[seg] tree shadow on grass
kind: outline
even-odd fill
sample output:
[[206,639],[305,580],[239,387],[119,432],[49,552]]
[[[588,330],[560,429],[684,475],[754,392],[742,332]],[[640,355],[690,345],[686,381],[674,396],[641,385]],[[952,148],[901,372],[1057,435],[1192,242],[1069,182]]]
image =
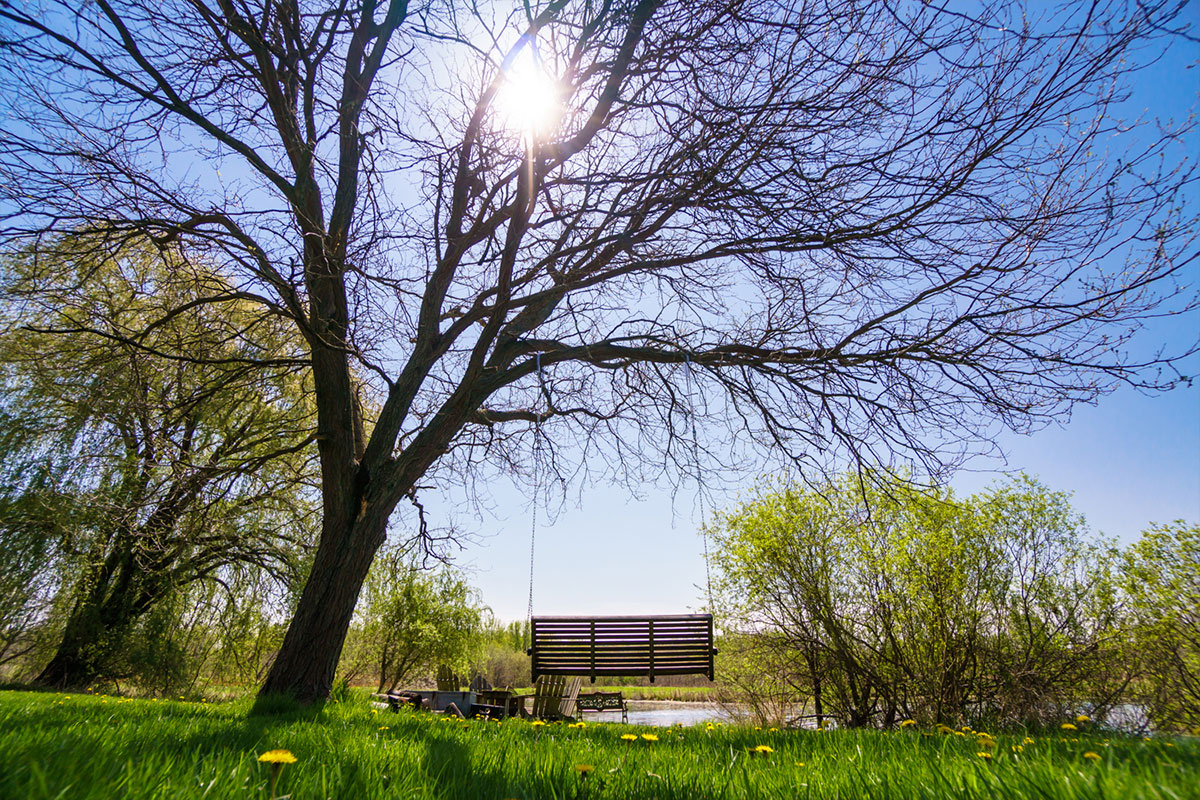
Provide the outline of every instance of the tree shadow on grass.
[[471,751],[462,742],[435,734],[429,738],[427,745],[427,769],[430,780],[436,787],[440,796],[451,798],[503,798],[516,797],[507,778],[492,771],[480,771],[472,767]]

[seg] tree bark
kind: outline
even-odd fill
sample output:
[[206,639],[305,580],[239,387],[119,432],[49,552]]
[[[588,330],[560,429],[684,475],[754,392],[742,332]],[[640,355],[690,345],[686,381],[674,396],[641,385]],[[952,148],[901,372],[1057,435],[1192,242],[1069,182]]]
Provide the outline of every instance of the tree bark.
[[95,652],[95,636],[91,634],[95,627],[83,613],[75,612],[69,619],[62,639],[52,659],[33,680],[34,685],[57,689],[84,688],[96,682],[101,670]]
[[130,559],[121,563],[116,572],[100,570],[94,587],[73,609],[65,626],[63,636],[53,657],[32,682],[36,685],[52,688],[85,688],[106,677],[112,665],[114,654],[124,642],[131,628],[166,594],[168,583],[150,578],[141,578]]
[[377,501],[369,507],[365,505],[359,518],[347,522],[326,518],[313,566],[278,654],[258,695],[259,701],[272,696],[287,695],[304,704],[324,701],[329,695],[360,591],[376,552],[385,540],[386,523],[393,504]]

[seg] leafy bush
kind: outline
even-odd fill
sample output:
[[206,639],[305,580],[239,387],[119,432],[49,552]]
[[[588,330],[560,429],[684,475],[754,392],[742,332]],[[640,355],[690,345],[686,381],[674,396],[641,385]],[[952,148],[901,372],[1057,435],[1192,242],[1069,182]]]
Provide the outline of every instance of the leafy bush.
[[1200,725],[1200,527],[1180,520],[1172,524],[1152,526],[1125,554],[1123,577],[1124,589],[1129,599],[1132,654],[1131,660],[1136,670],[1133,697],[1144,709],[1148,721],[1159,729],[1192,729]]
[[393,689],[416,676],[432,673],[438,664],[447,664],[459,669],[465,667],[478,644],[485,609],[477,598],[475,590],[457,573],[446,567],[434,571],[422,570],[407,560],[402,550],[392,550],[377,557],[365,584],[347,646],[344,650],[339,670],[343,680],[351,681],[359,675],[372,673],[378,676],[378,691]]
[[902,719],[949,723],[981,720],[1043,724],[1083,702],[1097,716],[1118,702],[1125,684],[1120,668],[1119,613],[1111,550],[1088,540],[1083,520],[1071,511],[1067,497],[1024,477],[978,497],[958,500],[948,488],[922,490],[898,478],[874,476],[867,482],[853,476],[809,489],[789,487],[768,491],[718,518],[712,532],[723,626],[739,658],[731,660],[731,674],[761,719],[831,715],[845,726],[894,725]]

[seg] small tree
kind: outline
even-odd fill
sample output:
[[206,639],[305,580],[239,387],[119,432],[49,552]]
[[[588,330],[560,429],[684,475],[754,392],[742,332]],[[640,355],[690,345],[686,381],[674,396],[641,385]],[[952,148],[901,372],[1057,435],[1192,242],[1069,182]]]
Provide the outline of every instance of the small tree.
[[982,712],[1003,720],[1045,726],[1083,707],[1099,719],[1123,699],[1128,682],[1115,547],[1093,538],[1084,518],[1071,508],[1069,493],[1052,491],[1031,477],[1021,476],[988,490],[975,498],[981,527],[999,563],[983,612],[990,628],[981,652],[982,671],[976,692]]
[[383,554],[377,561],[368,577],[356,616],[354,641],[343,661],[343,679],[348,679],[367,665],[378,673],[378,691],[391,690],[419,675],[429,675],[441,663],[461,668],[466,665],[478,640],[485,611],[472,588],[463,578],[447,567],[431,571],[422,569],[413,564],[404,550],[397,548]]
[[1136,655],[1135,697],[1144,706],[1149,722],[1162,730],[1200,727],[1200,526],[1180,520],[1168,525],[1155,525],[1143,533],[1142,538],[1126,551],[1124,566],[1124,590],[1130,602],[1129,615]]
[[[1065,496],[1024,478],[979,497],[959,500],[947,489],[920,491],[903,481],[878,475],[873,487],[852,476],[834,484],[769,491],[717,518],[714,530],[718,588],[726,627],[739,639],[742,661],[754,675],[782,676],[764,686],[760,676],[744,684],[766,696],[787,688],[791,706],[811,706],[819,719],[827,712],[848,726],[893,725],[900,716],[943,722],[988,718],[1011,722],[1042,722],[1081,702],[1101,712],[1120,697],[1118,610],[1104,549],[1085,541],[1082,520],[1071,512]],[[774,699],[763,707],[789,706]]]

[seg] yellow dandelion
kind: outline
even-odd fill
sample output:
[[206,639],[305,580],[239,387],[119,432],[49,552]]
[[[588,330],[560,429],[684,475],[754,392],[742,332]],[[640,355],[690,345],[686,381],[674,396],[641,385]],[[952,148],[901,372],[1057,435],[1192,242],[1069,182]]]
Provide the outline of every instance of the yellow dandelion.
[[294,763],[298,760],[291,752],[285,749],[276,749],[265,752],[256,759],[260,762],[269,764],[271,769],[270,794],[271,800],[276,800],[276,788],[279,775],[286,764]]
[[532,727],[536,727],[545,726],[546,724],[544,721],[540,720],[536,720],[531,723]]
[[594,769],[593,765],[587,764],[577,764],[572,768],[580,775],[581,779],[587,777]]
[[1025,750],[1023,745],[1013,745],[1011,748],[1014,753],[1021,753]]
[[1087,723],[1091,721],[1089,716],[1081,714],[1076,717],[1076,722],[1079,724],[1083,724]]
[[798,767],[803,767],[805,766],[805,762],[794,762],[794,765]]
[[1093,751],[1088,751],[1083,753],[1083,757],[1090,760],[1094,761],[1098,761],[1102,758],[1099,754]]
[[629,733],[625,733],[627,734],[622,734],[620,738],[623,740],[631,742],[637,740],[639,736]]
[[768,730],[773,733],[776,732],[778,732],[778,728],[774,727],[770,727]]
[[1078,730],[1077,726],[1071,723],[1064,723],[1060,726],[1062,730],[1070,731],[1074,731]]
[[899,727],[902,729],[909,727],[915,726],[917,724],[915,720],[908,719],[901,722]]
[[1034,739],[1031,739],[1033,738],[1027,736],[1022,740],[1022,744],[1034,744]]
[[297,759],[289,750],[283,749],[274,749],[266,752],[260,755],[257,760],[264,763],[279,764],[285,764],[296,763]]
[[768,756],[774,752],[773,748],[769,746],[765,745],[757,745],[752,751],[764,756]]
[[642,739],[649,742],[657,742],[659,739],[657,735],[649,733],[644,733],[640,735]]
[[380,726],[377,730],[384,731],[389,730],[389,726]]
[[991,753],[983,751],[979,751],[981,752],[977,752],[977,756],[985,760],[991,760],[993,757]]

